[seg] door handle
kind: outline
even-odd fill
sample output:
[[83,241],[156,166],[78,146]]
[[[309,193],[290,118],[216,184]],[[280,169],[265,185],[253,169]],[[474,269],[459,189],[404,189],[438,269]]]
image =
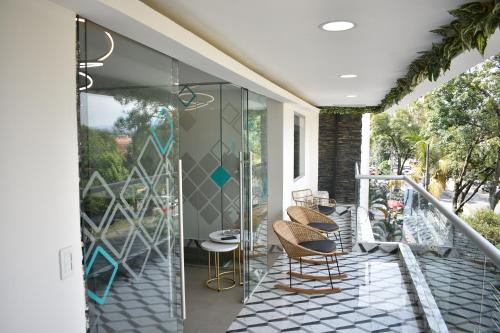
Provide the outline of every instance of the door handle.
[[181,296],[182,318],[185,320],[187,316],[186,311],[185,281],[184,255],[184,241],[183,218],[183,197],[182,174],[182,161],[180,158],[178,162],[179,196],[179,203],[178,207],[179,211],[179,234],[180,242],[179,240],[180,250],[180,266],[181,270],[180,274],[181,282]]
[[241,150],[239,155],[240,159],[239,171],[240,185],[240,250],[243,250],[244,232],[244,193],[243,189],[244,185],[244,179],[243,175],[244,171],[244,159],[243,154],[244,154]]
[[250,246],[250,250],[251,254],[254,250],[253,237],[253,176],[252,163],[252,159],[253,155],[252,152],[249,152],[249,186],[249,220]]

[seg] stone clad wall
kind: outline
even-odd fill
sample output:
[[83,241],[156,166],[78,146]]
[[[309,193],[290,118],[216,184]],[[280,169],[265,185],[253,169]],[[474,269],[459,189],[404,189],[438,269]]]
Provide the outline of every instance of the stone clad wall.
[[319,122],[319,147],[318,176],[318,190],[324,190],[329,192],[331,198],[335,198],[338,202],[349,203],[355,203],[355,175],[354,168],[355,162],[360,163],[361,155],[361,141],[362,115],[342,115],[322,114],[321,112]]

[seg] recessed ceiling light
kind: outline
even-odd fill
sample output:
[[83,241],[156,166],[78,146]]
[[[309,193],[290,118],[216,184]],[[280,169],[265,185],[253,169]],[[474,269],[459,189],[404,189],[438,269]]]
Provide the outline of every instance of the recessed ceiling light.
[[345,21],[329,21],[331,22],[327,22],[320,25],[320,28],[326,31],[343,31],[351,29],[355,27],[355,25],[353,22]]
[[339,76],[340,78],[345,79],[353,78],[357,78],[358,75],[354,74],[343,74]]
[[355,98],[358,96],[354,94],[349,94],[351,95],[346,95],[347,98]]

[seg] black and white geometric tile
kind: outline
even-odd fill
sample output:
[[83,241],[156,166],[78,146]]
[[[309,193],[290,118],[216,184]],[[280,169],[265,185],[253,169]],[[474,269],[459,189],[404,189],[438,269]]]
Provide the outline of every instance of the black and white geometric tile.
[[[286,292],[273,287],[278,281],[288,285],[288,260],[285,254],[277,260],[264,280],[226,332],[264,332],[268,333],[289,331],[304,332],[423,332],[423,322],[406,276],[402,271],[398,255],[381,252],[372,253],[352,253],[339,257],[340,270],[348,275],[346,279],[334,282],[334,286],[342,288],[341,293],[326,295],[309,295]],[[308,281],[293,279],[294,285],[298,287],[328,287],[327,281]],[[327,267],[303,264],[304,273],[327,274]],[[292,270],[299,271],[298,263],[292,263]]]
[[180,307],[180,294],[176,286],[179,282],[174,270],[169,268],[162,259],[153,254],[146,264],[142,273],[140,281],[132,281],[127,274],[119,274],[113,285],[114,292],[108,296],[104,304],[97,306],[89,303],[90,332],[150,333],[175,332],[182,328],[179,311]]
[[421,270],[424,275],[442,315],[450,332],[500,332],[500,273],[492,265],[485,267],[482,263],[466,261],[462,258],[444,257],[438,257],[430,255],[416,256]]

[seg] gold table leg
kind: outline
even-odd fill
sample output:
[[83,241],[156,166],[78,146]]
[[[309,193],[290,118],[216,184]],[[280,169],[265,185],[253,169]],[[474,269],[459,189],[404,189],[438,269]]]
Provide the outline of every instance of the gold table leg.
[[[212,277],[211,272],[211,253],[213,252],[208,251],[209,260],[208,265],[208,279],[205,284],[209,288],[213,290],[221,291],[231,289],[235,287],[236,283],[236,276],[235,253],[235,249],[233,252],[233,266],[231,271],[226,271],[220,272],[220,252],[214,252],[215,270],[215,275],[216,276]],[[227,281],[231,284],[227,287],[221,287],[221,280]],[[223,276],[227,274],[233,274],[233,279]],[[210,284],[216,281],[216,287]]]

